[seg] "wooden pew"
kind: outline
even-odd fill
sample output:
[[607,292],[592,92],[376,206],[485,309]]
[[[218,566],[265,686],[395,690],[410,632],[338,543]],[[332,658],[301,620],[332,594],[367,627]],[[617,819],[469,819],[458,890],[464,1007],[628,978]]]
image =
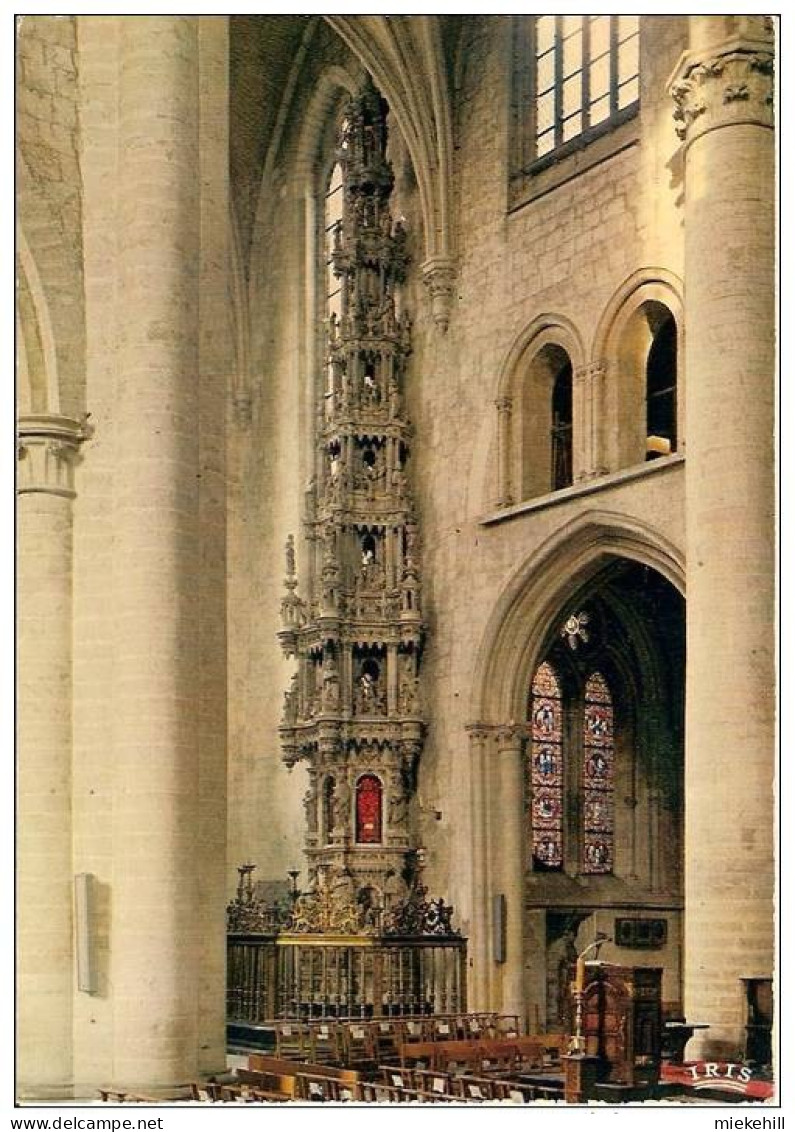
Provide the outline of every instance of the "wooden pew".
[[269,1083],[262,1086],[291,1099],[316,1099],[308,1096],[310,1082],[319,1083],[319,1089],[315,1091],[315,1096],[320,1099],[319,1094],[333,1093],[335,1086],[328,1085],[329,1081],[338,1083],[337,1092],[353,1090],[360,1078],[358,1070],[338,1068],[333,1066],[306,1062],[295,1062],[262,1054],[250,1054],[248,1061],[249,1071],[267,1076]]
[[565,1042],[563,1035],[529,1035],[509,1039],[402,1042],[399,1048],[401,1065],[405,1067],[421,1063],[423,1067],[435,1069],[446,1069],[451,1066],[467,1068],[479,1073],[484,1066],[500,1070],[510,1069],[515,1065],[522,1067],[539,1068],[553,1063]]
[[377,1062],[377,1031],[372,1023],[360,1022],[343,1022],[341,1029],[342,1061],[347,1067],[374,1067]]
[[316,1064],[336,1065],[343,1061],[342,1033],[336,1023],[329,1022],[313,1023],[309,1026],[309,1039],[308,1060]]
[[275,1057],[298,1061],[310,1059],[310,1036],[308,1027],[302,1023],[293,1021],[276,1021],[274,1025],[276,1041]]

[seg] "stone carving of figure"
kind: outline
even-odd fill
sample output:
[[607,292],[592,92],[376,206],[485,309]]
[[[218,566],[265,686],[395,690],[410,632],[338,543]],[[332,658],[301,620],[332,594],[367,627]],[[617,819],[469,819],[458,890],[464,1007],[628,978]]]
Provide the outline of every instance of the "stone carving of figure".
[[404,676],[401,682],[399,692],[399,704],[400,710],[403,714],[412,715],[418,710],[418,688],[419,682],[416,677]]
[[309,786],[303,797],[303,804],[305,809],[307,829],[308,833],[316,835],[318,828],[317,801],[317,786],[314,780],[310,780]]
[[283,716],[285,724],[293,724],[297,721],[298,711],[298,674],[295,672],[291,678],[290,687],[285,691],[284,696]]
[[395,828],[402,826],[405,822],[407,817],[408,801],[403,793],[390,795],[388,802],[388,822],[390,827]]
[[325,709],[335,709],[339,704],[339,680],[335,659],[330,653],[325,659],[323,665],[322,702]]
[[353,904],[355,899],[355,888],[352,874],[346,869],[342,869],[334,874],[330,885],[334,900],[340,904]]
[[391,419],[398,418],[400,411],[400,396],[397,382],[393,377],[389,382],[388,396],[389,400],[389,415]]
[[359,680],[359,700],[360,710],[364,713],[371,713],[376,709],[377,699],[377,688],[376,683],[372,675],[368,672],[363,672]]
[[381,214],[380,219],[380,227],[381,233],[385,236],[390,236],[392,228],[392,217],[388,208],[385,208]]
[[351,802],[351,790],[346,778],[340,778],[335,787],[332,804],[332,827],[335,835],[343,835],[347,832],[350,818]]
[[375,554],[371,547],[368,546],[362,550],[361,559],[361,575],[362,581],[365,585],[372,580],[375,573]]
[[339,331],[339,321],[336,312],[332,312],[328,319],[329,327],[329,332],[328,330],[330,344],[334,344],[337,340]]

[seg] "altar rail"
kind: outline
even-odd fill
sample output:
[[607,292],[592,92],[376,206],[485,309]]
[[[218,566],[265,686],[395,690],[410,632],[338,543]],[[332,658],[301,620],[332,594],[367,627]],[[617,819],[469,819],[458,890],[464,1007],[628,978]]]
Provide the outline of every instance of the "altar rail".
[[228,934],[227,1016],[230,1022],[260,1023],[275,1018],[306,1020],[314,1018],[357,1019],[450,1013],[466,1011],[466,940],[458,936],[380,937],[330,935],[248,934]]

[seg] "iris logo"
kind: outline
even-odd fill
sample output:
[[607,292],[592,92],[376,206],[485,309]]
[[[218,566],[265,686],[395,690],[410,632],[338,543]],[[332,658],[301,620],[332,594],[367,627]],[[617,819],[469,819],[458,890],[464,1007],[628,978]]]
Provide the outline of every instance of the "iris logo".
[[692,1079],[692,1088],[697,1089],[718,1088],[742,1094],[747,1093],[747,1087],[752,1079],[752,1071],[751,1066],[728,1062],[697,1062],[687,1067],[687,1071]]

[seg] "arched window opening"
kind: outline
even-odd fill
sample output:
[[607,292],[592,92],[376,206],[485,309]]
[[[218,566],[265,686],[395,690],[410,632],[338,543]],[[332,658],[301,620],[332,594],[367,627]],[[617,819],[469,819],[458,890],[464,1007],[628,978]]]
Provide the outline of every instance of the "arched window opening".
[[586,682],[584,696],[583,725],[582,826],[582,872],[589,874],[611,873],[613,868],[614,814],[614,725],[612,697],[605,678],[598,672],[594,672]]
[[555,342],[543,345],[534,355],[522,382],[516,427],[518,444],[517,457],[521,464],[517,470],[523,499],[530,499],[571,485],[573,481],[573,426],[572,363],[566,350]]
[[552,422],[550,443],[551,449],[551,485],[553,491],[570,486],[573,482],[572,469],[572,364],[567,360],[554,382],[552,398]]
[[646,428],[647,436],[646,459],[651,460],[675,452],[677,444],[677,415],[676,411],[677,389],[677,330],[674,318],[666,312],[657,328],[649,350],[646,369]]
[[357,781],[355,793],[355,838],[357,844],[380,844],[382,840],[382,814],[383,790],[381,780],[374,774],[364,774]]
[[561,687],[555,671],[546,661],[539,666],[532,683],[529,710],[532,731],[530,777],[530,795],[532,800],[530,814],[532,867],[534,871],[561,871],[563,867],[563,717]]
[[334,270],[334,253],[339,244],[343,214],[343,177],[341,163],[336,163],[332,169],[328,188],[325,197],[325,214],[324,218],[326,253],[326,304],[328,317],[335,316],[339,318],[341,314],[341,280]]

